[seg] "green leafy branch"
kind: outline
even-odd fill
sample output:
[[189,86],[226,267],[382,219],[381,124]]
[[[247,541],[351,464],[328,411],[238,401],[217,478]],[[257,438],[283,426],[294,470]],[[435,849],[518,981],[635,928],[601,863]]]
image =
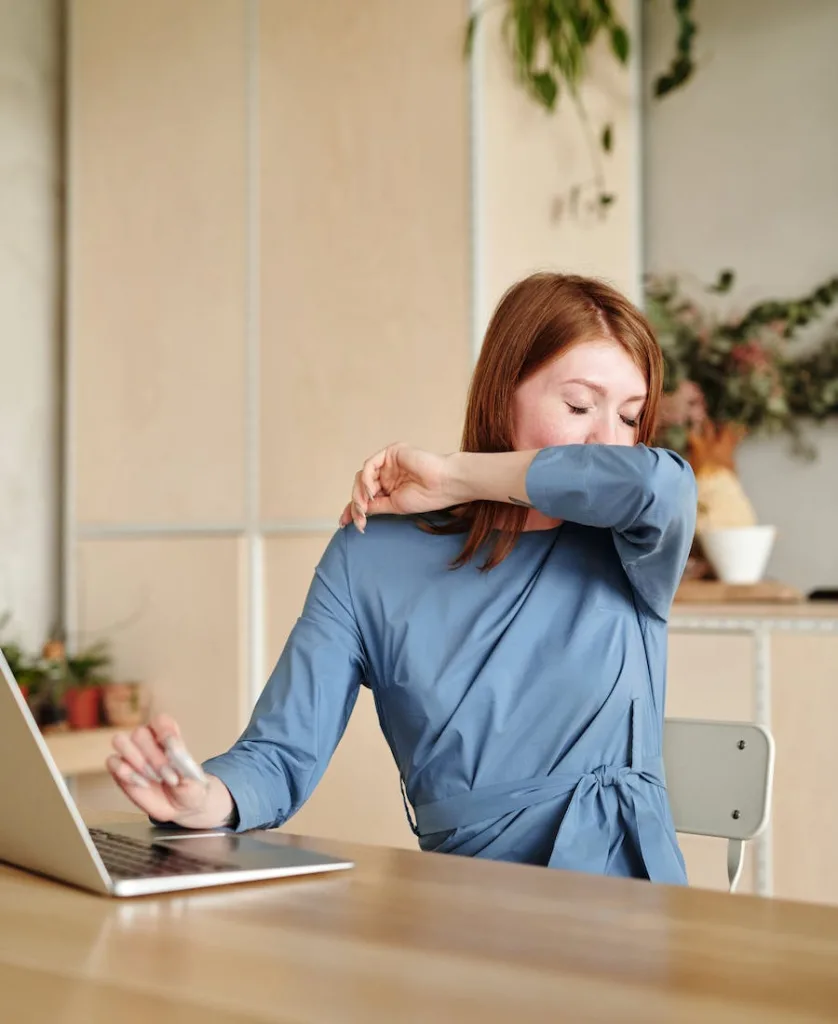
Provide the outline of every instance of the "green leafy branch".
[[[741,314],[720,315],[685,296],[677,278],[648,278],[646,288],[646,308],[662,346],[664,357],[664,400],[661,407],[660,439],[666,446],[686,451],[690,431],[698,428],[703,418],[718,426],[731,423],[752,434],[788,433],[795,453],[812,458],[816,450],[801,432],[803,419],[821,421],[838,414],[838,276],[826,280],[806,294],[792,299],[761,300]],[[817,321],[823,322],[819,345],[799,347],[798,331]],[[725,269],[707,291],[721,296],[731,291],[735,280],[733,272]]]
[[667,72],[658,76],[654,85],[654,95],[659,98],[680,87],[690,78],[695,69],[692,53],[694,38],[698,31],[698,27],[692,17],[693,0],[672,0],[678,28],[676,44],[676,53]]

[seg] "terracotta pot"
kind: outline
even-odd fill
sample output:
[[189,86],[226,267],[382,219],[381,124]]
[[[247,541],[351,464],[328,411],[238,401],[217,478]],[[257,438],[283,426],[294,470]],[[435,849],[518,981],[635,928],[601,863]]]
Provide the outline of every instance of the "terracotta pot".
[[145,684],[137,682],[127,682],[123,683],[110,683],[103,688],[103,699],[106,719],[109,725],[119,728],[133,727],[144,723],[147,717],[149,702],[149,693]]
[[94,729],[100,725],[101,705],[102,692],[100,686],[73,687],[66,692],[65,699],[69,724],[72,729]]

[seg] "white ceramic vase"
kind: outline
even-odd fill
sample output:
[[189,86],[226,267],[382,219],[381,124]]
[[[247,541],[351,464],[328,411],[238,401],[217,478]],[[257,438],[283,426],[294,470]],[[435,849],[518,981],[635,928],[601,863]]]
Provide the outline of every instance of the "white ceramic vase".
[[763,578],[776,536],[776,528],[768,525],[702,530],[700,537],[703,549],[720,581],[731,584],[755,584]]

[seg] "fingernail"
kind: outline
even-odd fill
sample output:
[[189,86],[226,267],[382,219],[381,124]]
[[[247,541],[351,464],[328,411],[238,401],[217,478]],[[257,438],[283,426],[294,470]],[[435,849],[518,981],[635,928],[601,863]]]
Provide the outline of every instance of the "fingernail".
[[142,775],[132,769],[126,778],[126,781],[130,784],[142,788],[149,788],[149,782]]
[[177,786],[180,782],[180,778],[174,770],[165,764],[160,770],[160,773],[164,782],[170,786]]
[[143,769],[143,773],[146,778],[153,782],[158,783],[162,781],[160,776],[153,768],[150,764],[146,764]]

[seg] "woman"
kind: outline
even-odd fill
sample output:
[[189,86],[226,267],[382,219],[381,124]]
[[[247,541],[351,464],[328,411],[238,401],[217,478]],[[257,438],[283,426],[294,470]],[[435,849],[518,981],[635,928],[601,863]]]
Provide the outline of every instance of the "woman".
[[230,751],[205,763],[205,780],[182,746],[176,724],[166,717],[117,740],[108,767],[126,794],[153,818],[195,829],[226,825],[240,830],[277,826],[299,809],[319,780],[344,729],[362,683],[373,691],[380,722],[403,779],[406,808],[422,849],[678,883],[686,880],[667,801],[661,759],[668,612],[691,545],[696,511],[695,481],[689,467],[673,453],[649,447],[663,381],[661,352],[645,319],[625,298],[604,283],[573,276],[538,274],[515,285],[501,301],[487,332],[469,396],[462,452],[441,457],[403,445],[390,446],[363,463],[337,531],[317,568],[303,611],[243,735]]

